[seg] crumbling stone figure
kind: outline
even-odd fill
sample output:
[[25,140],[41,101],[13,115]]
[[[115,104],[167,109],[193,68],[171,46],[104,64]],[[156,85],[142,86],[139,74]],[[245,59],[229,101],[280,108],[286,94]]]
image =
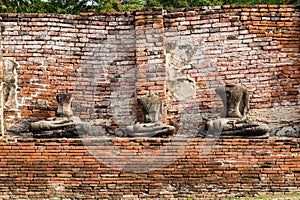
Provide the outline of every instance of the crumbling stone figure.
[[118,136],[141,137],[165,137],[171,135],[175,133],[175,127],[165,124],[161,122],[162,116],[162,101],[160,97],[155,94],[151,94],[153,95],[148,95],[144,96],[137,100],[139,105],[141,106],[142,113],[143,117],[143,123],[137,123],[133,125],[128,126],[124,129],[120,129],[115,132]]
[[17,73],[16,71],[18,67],[19,66],[17,62],[13,60],[8,59],[3,61],[3,89],[3,96],[4,110],[12,109],[16,108],[17,104]]
[[249,109],[249,96],[248,92],[244,87],[228,84],[229,85],[219,87],[215,90],[217,94],[221,97],[223,105],[224,105],[224,110],[222,114],[221,113],[222,117],[231,117],[240,118],[244,117],[247,113]]
[[243,87],[229,84],[230,85],[221,86],[216,89],[216,93],[221,97],[224,108],[224,110],[221,114],[221,118],[213,120],[207,122],[207,127],[208,134],[221,134],[221,136],[264,136],[269,131],[269,127],[267,125],[249,121],[246,116],[248,112],[249,108],[249,95],[247,90]]
[[74,122],[73,115],[71,108],[71,104],[72,96],[71,94],[60,93],[56,97],[58,103],[58,107],[56,113],[56,117],[46,119],[46,120],[39,121],[31,123],[30,130],[33,134],[34,137],[40,137],[38,138],[48,137],[46,138],[55,137],[77,137],[77,130]]
[[70,94],[61,93],[63,94],[58,94],[56,97],[56,99],[58,103],[58,107],[56,112],[56,116],[59,117],[71,117],[73,116],[73,112],[72,112],[71,107],[72,95]]
[[158,122],[161,120],[162,116],[162,101],[160,97],[156,95],[152,94],[154,95],[148,95],[144,96],[139,99],[137,99],[138,104],[140,105],[142,110],[143,122],[146,123],[150,123]]

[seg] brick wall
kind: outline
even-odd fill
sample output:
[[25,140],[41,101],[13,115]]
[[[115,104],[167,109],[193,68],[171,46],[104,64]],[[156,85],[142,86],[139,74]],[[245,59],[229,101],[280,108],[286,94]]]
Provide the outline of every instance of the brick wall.
[[0,199],[7,199],[140,199],[185,199],[189,197],[196,199],[213,199],[220,198],[296,192],[300,190],[300,140],[288,138],[252,139],[184,139],[180,138],[168,139],[153,139],[103,138],[101,139],[80,140],[68,139],[31,139],[1,140],[0,147]]
[[[18,72],[19,78],[19,110],[21,117],[35,120],[54,115],[55,107],[55,95],[60,92],[66,92],[73,93],[74,98],[74,102],[73,106],[75,113],[80,113],[81,119],[87,119],[110,118],[111,112],[105,112],[111,107],[110,103],[111,99],[117,99],[122,103],[124,96],[127,103],[133,95],[135,84],[133,74],[130,70],[135,68],[135,45],[133,16],[129,13],[111,15],[80,17],[67,15],[33,14],[18,15],[14,14],[4,15],[3,20],[6,30],[3,34],[4,40],[4,58],[16,59],[20,65]],[[121,107],[115,117],[123,119],[121,113],[125,109]],[[118,84],[119,78],[122,78],[122,85]]]
[[[217,113],[215,109],[219,107],[219,97],[216,97],[214,90],[217,85],[228,83],[232,83],[245,86],[250,91],[250,107],[254,110],[253,115],[260,115],[263,121],[269,121],[265,119],[271,112],[269,108],[289,106],[294,106],[298,111],[293,115],[299,117],[299,111],[295,105],[299,105],[299,21],[299,10],[291,6],[274,6],[261,5],[257,6],[246,6],[240,7],[230,6],[216,7],[210,10],[205,7],[197,9],[180,9],[164,14],[165,39],[166,53],[168,58],[167,65],[171,82],[181,78],[187,78],[193,81],[196,86],[194,95],[189,99],[178,101],[170,98],[169,110],[171,119],[177,116],[180,109],[187,115],[197,113],[207,109],[210,114],[201,116],[210,118]],[[274,118],[277,122],[281,121],[278,116]],[[256,111],[264,108],[268,108],[262,112]],[[292,115],[288,118],[295,119]]]
[[[272,129],[284,125],[299,126],[300,119],[299,100],[299,8],[284,5],[278,6],[238,6],[208,7],[163,11],[159,9],[147,9],[134,12],[77,16],[45,14],[1,14],[5,30],[2,34],[3,58],[16,60],[20,65],[18,71],[18,108],[5,111],[6,125],[16,126],[18,121],[33,121],[54,115],[56,108],[55,95],[60,92],[68,92],[74,94],[73,107],[75,115],[84,120],[89,119],[115,126],[124,126],[135,121],[139,114],[135,98],[150,92],[158,93],[164,99],[165,119],[178,126],[180,134],[196,130],[203,119],[217,116],[221,106],[220,99],[214,94],[214,88],[225,83],[243,84],[249,90],[251,98],[251,117],[269,123]],[[40,140],[36,139],[0,139],[0,199],[63,199],[97,199],[184,199],[188,198],[203,199],[264,194],[288,193],[300,190],[300,174],[299,139],[294,138],[246,139],[183,139],[177,136],[167,139],[135,139],[121,138]]]
[[[146,9],[133,12],[100,14],[95,16],[86,14],[80,16],[45,14],[1,14],[2,20],[5,30],[2,34],[3,57],[17,60],[20,65],[18,71],[18,109],[5,111],[7,127],[21,120],[32,121],[52,116],[56,108],[55,95],[60,92],[68,92],[74,95],[73,107],[75,115],[81,118],[104,122],[109,125],[123,126],[133,123],[138,116],[139,109],[136,105],[136,97],[149,92],[159,93],[164,101],[165,117],[171,124],[182,125],[189,123],[182,131],[187,133],[191,127],[198,127],[204,118],[212,118],[218,115],[221,103],[214,91],[215,87],[227,83],[243,84],[249,90],[251,99],[250,106],[252,110],[250,114],[275,127],[279,124],[299,123],[299,22],[299,9],[291,5],[259,5],[255,6],[237,6],[205,7],[167,11],[159,9]],[[282,116],[287,110],[292,111]],[[270,122],[269,116],[274,116]]]

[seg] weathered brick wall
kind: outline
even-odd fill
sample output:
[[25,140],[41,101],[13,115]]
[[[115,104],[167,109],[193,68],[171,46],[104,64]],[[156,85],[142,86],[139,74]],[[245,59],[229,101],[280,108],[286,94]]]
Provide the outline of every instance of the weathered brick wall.
[[120,138],[111,139],[103,138],[87,140],[61,139],[44,140],[22,139],[7,141],[2,139],[0,145],[0,199],[7,199],[154,199],[185,199],[189,197],[196,199],[214,199],[228,197],[250,196],[261,194],[272,194],[296,192],[300,190],[300,139],[283,138],[257,139],[222,139],[217,141],[213,139],[145,139],[141,138],[137,139]]
[[[131,99],[134,95],[135,80],[134,76],[135,56],[134,17],[129,13],[87,17],[81,17],[65,15],[33,14],[18,15],[14,14],[4,15],[3,22],[6,30],[3,34],[4,53],[3,57],[17,60],[21,66],[18,70],[19,100],[19,110],[14,112],[21,112],[21,118],[32,120],[40,119],[54,115],[55,107],[55,95],[60,92],[68,92],[73,94],[74,99],[73,107],[75,112],[83,119],[94,119],[109,118],[113,116],[123,122],[123,113],[127,114],[125,119],[130,122],[134,117],[134,111],[129,116],[128,105],[119,102],[132,103]],[[119,111],[112,114],[111,107]],[[8,111],[5,116],[9,117]],[[111,105],[113,99],[115,104]],[[119,79],[122,85],[118,83]]]
[[[269,122],[272,129],[287,123],[290,126],[299,126],[300,119],[299,100],[299,8],[292,6],[271,6],[261,5],[237,7],[233,6],[209,7],[163,11],[159,9],[139,10],[135,12],[108,14],[93,16],[85,15],[79,16],[44,14],[1,14],[5,30],[2,34],[3,54],[4,59],[12,58],[20,64],[18,71],[18,108],[5,111],[6,126],[21,120],[37,120],[52,116],[56,108],[55,95],[60,92],[71,92],[74,97],[73,107],[75,115],[85,119],[91,119],[99,123],[123,126],[135,121],[138,109],[135,99],[149,91],[158,93],[163,97],[166,117],[169,122],[178,126],[180,134],[195,131],[203,119],[217,116],[221,104],[214,92],[216,86],[227,83],[241,84],[248,88],[251,96],[251,116],[255,116],[261,121]],[[141,199],[145,198],[160,199],[184,199],[188,197],[203,199],[262,194],[286,193],[300,190],[300,139],[282,138],[256,139],[187,139],[177,137],[166,139],[110,139],[106,138],[86,140],[62,139],[54,140],[18,139],[0,140],[0,199],[69,199]]]
[[205,108],[209,110],[208,119],[216,113],[215,108],[219,107],[219,100],[214,91],[215,87],[220,84],[231,83],[245,86],[250,91],[250,106],[253,111],[252,115],[260,116],[262,121],[270,121],[265,118],[270,114],[275,122],[280,123],[280,111],[274,118],[274,112],[267,108],[280,108],[285,114],[285,106],[293,106],[297,111],[286,118],[299,121],[299,108],[299,82],[300,78],[299,69],[299,50],[300,42],[299,33],[300,29],[299,10],[291,6],[284,6],[261,5],[257,6],[246,6],[240,7],[230,6],[216,7],[212,9],[203,8],[195,9],[180,9],[164,14],[165,39],[167,59],[167,69],[169,73],[170,92],[177,93],[171,87],[183,78],[191,80],[192,84],[196,86],[191,96],[186,95],[191,99],[170,99],[169,109],[175,113],[170,118],[176,117],[180,109],[187,115],[200,112]]
[[17,60],[20,65],[18,72],[18,109],[5,111],[6,125],[12,124],[21,119],[28,120],[37,120],[54,115],[56,105],[55,94],[62,92],[72,93],[74,97],[73,109],[75,114],[82,119],[90,119],[109,125],[123,126],[134,122],[139,109],[136,105],[136,97],[149,92],[157,92],[164,99],[165,117],[170,123],[180,126],[186,132],[202,123],[204,119],[217,116],[221,103],[214,91],[215,87],[227,83],[243,84],[250,91],[252,116],[258,116],[260,121],[271,122],[274,128],[281,123],[299,123],[299,19],[299,9],[291,5],[259,5],[257,6],[236,6],[206,7],[165,11],[158,9],[148,9],[125,13],[105,14],[94,16],[85,15],[79,16],[44,14],[1,14],[2,20],[5,30],[2,34],[4,51],[3,57]]
[[[136,75],[136,97],[138,98],[144,95],[153,94],[159,95],[162,99],[164,104],[166,104],[165,98],[166,94],[166,73],[164,47],[164,38],[163,17],[162,8],[151,8],[147,9],[137,10],[135,14],[136,44],[136,64],[137,68]],[[136,116],[140,119],[140,113]],[[166,114],[166,110],[164,110],[164,114]]]

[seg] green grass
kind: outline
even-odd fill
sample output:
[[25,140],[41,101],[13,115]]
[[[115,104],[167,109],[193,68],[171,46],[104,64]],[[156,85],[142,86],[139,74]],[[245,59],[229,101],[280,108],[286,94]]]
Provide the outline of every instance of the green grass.
[[294,194],[278,195],[270,196],[266,196],[250,197],[233,198],[229,198],[229,200],[274,200],[272,199],[281,200],[298,200],[298,199],[300,200],[300,193],[294,193]]

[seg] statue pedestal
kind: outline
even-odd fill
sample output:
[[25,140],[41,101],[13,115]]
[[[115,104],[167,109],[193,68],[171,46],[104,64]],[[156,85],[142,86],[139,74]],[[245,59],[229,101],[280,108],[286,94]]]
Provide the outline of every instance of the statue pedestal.
[[55,117],[53,118],[49,118],[45,120],[40,121],[31,123],[30,130],[33,134],[34,137],[39,138],[54,138],[69,137],[67,138],[74,137],[78,137],[75,124],[73,118],[71,117]]
[[266,124],[261,124],[244,120],[237,118],[221,118],[219,119],[213,120],[208,122],[207,125],[207,130],[209,135],[215,135],[220,134],[221,137],[244,137],[242,138],[249,137],[264,137],[262,138],[268,137],[267,132],[268,134],[269,128]]
[[132,125],[128,126],[124,129],[118,130],[117,133],[118,136],[129,137],[166,137],[174,134],[175,132],[175,127],[159,122],[155,123],[139,123]]

